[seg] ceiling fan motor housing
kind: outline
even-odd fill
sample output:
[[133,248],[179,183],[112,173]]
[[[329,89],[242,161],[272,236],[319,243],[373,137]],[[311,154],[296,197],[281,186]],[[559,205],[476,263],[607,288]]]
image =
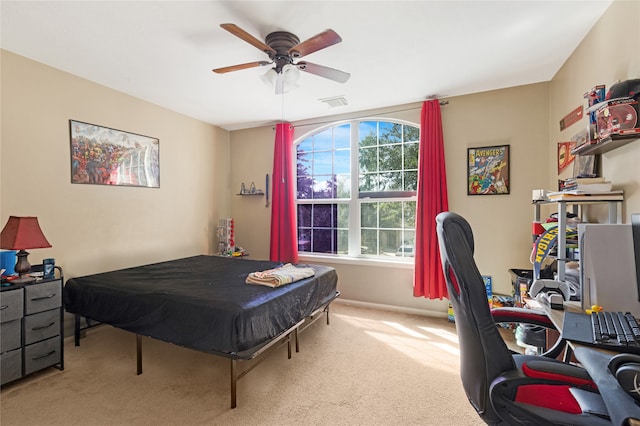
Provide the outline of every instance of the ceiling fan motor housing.
[[266,36],[265,41],[267,45],[276,51],[276,54],[269,54],[270,58],[275,64],[275,69],[277,73],[281,73],[284,66],[289,64],[293,64],[294,57],[298,57],[300,55],[290,54],[289,50],[300,43],[299,37],[291,33],[283,31],[271,32]]

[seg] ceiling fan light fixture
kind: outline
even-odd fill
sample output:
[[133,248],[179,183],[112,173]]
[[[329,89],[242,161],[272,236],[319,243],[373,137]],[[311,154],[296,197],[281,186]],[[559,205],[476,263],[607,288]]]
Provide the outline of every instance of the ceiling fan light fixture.
[[267,72],[260,77],[264,84],[271,88],[273,88],[276,82],[278,75],[275,69],[276,68],[270,68]]
[[266,85],[275,90],[275,94],[281,94],[289,92],[299,87],[298,83],[299,75],[299,71],[294,65],[287,64],[282,69],[282,70],[279,74],[274,67],[270,69],[260,78]]

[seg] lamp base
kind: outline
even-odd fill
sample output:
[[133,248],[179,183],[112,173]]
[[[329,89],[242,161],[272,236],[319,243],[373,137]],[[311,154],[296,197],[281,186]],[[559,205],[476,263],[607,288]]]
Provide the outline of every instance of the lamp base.
[[29,254],[26,250],[21,250],[16,254],[17,260],[14,270],[20,276],[12,281],[12,283],[22,284],[31,282],[36,280],[34,278],[29,276],[28,274],[31,270],[31,266],[27,258]]

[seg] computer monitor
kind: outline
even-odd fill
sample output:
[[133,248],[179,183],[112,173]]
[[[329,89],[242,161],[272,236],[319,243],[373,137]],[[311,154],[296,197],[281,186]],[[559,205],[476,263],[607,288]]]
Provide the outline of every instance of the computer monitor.
[[640,317],[640,285],[636,266],[639,262],[640,252],[635,251],[632,224],[578,224],[581,296],[582,309],[588,309],[593,305],[600,305],[604,310],[630,312],[636,317]]

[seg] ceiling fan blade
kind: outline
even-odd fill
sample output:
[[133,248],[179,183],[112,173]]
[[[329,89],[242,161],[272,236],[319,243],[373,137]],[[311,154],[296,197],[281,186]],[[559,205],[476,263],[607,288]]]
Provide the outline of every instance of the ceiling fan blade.
[[339,70],[324,66],[302,61],[297,63],[296,66],[300,70],[326,78],[342,83],[345,83],[350,78],[350,74]]
[[275,50],[236,25],[231,23],[226,23],[219,25],[224,29],[248,43],[268,54],[276,54]]
[[256,61],[253,62],[224,67],[213,69],[212,71],[220,74],[235,71],[256,67],[263,66],[271,64],[271,62],[265,61]]
[[296,45],[289,49],[289,53],[292,57],[297,58],[301,57],[333,45],[342,41],[341,37],[332,29],[328,29]]

